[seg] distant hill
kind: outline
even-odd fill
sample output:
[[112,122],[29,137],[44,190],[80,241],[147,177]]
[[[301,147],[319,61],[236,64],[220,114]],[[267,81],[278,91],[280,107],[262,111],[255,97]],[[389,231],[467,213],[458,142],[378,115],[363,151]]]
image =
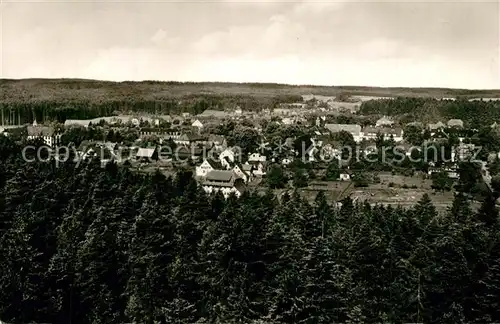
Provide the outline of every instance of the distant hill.
[[189,82],[132,81],[116,82],[81,79],[0,79],[0,103],[23,103],[48,101],[77,102],[81,101],[98,104],[108,101],[125,101],[129,100],[138,101],[159,101],[198,95],[270,97],[278,95],[295,95],[312,94],[330,96],[335,96],[341,93],[347,93],[353,95],[392,97],[400,96],[446,98],[464,96],[470,98],[477,97],[500,98],[500,90],[477,90],[434,88],[392,88],[349,86],[327,86],[293,85],[266,83],[228,83],[206,82],[199,83]]

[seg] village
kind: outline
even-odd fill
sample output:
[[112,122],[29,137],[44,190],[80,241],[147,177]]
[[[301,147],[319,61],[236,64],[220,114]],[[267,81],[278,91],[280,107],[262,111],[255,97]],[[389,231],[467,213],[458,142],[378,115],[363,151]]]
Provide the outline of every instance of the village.
[[[102,117],[85,120],[66,120],[64,124],[36,123],[26,126],[24,135],[26,140],[40,139],[49,147],[54,149],[63,145],[71,145],[77,157],[83,160],[98,156],[103,164],[112,161],[124,163],[137,170],[147,172],[157,170],[170,175],[181,169],[190,170],[206,193],[220,192],[227,198],[231,193],[238,197],[246,190],[266,190],[270,188],[282,193],[294,188],[299,190],[307,197],[314,197],[318,191],[324,191],[331,201],[339,201],[347,196],[371,203],[381,203],[389,205],[412,205],[425,193],[432,193],[432,200],[438,208],[447,206],[453,198],[452,184],[459,178],[458,168],[460,161],[476,159],[481,148],[477,139],[478,130],[467,128],[461,119],[452,119],[425,124],[418,121],[403,123],[387,116],[364,118],[358,114],[362,100],[377,100],[377,98],[360,98],[341,101],[335,97],[304,95],[303,102],[283,104],[257,112],[245,110],[237,106],[223,110],[207,109],[196,115],[187,112],[176,115],[125,115]],[[495,163],[498,158],[496,152],[483,152],[483,178],[489,180],[487,162]],[[426,153],[433,144],[446,150],[430,156]],[[16,128],[4,125],[0,130],[7,136]],[[490,126],[493,131],[500,127],[496,123]],[[382,161],[380,151],[388,150]],[[361,119],[362,123],[348,122]],[[394,152],[401,157],[397,161]]]

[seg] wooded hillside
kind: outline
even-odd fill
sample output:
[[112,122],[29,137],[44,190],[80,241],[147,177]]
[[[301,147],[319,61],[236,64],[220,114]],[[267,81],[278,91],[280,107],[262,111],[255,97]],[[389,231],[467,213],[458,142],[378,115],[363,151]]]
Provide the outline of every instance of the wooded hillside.
[[7,138],[0,137],[0,315],[3,321],[17,323],[329,323],[458,323],[473,322],[484,323],[500,321],[500,235],[497,212],[492,197],[486,197],[480,211],[474,212],[466,195],[458,194],[447,214],[439,215],[426,195],[415,207],[407,210],[353,203],[351,199],[344,199],[341,208],[327,204],[324,194],[319,194],[313,204],[309,204],[296,194],[286,195],[279,201],[269,191],[264,196],[246,192],[239,200],[232,196],[226,201],[219,195],[208,197],[197,185],[189,173],[180,173],[174,178],[166,178],[160,174],[145,175],[133,173],[124,167],[109,163],[104,169],[97,160],[77,167],[74,163],[38,162],[28,163],[21,160],[21,148]]

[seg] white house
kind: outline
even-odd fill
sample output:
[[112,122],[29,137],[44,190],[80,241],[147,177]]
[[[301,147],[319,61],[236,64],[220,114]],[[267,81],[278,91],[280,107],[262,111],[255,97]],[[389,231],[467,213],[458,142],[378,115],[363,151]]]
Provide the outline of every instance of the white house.
[[236,155],[235,151],[231,148],[226,148],[219,156],[219,160],[223,167],[229,170],[230,169],[232,168],[232,164],[234,163],[237,156]]
[[207,174],[212,171],[217,170],[223,170],[222,165],[216,161],[204,159],[204,160],[200,165],[195,168],[195,176],[198,177],[206,177]]
[[362,141],[361,126],[357,124],[325,124],[325,126],[324,127],[332,133],[337,133],[343,131],[345,131],[349,133],[353,136],[355,142],[360,142]]
[[[248,170],[248,166],[246,167],[243,165],[235,164],[232,170],[234,173],[246,183],[249,181],[252,174],[249,172],[245,171],[245,169]],[[251,171],[251,167],[250,165],[250,169]]]
[[293,120],[292,118],[287,117],[282,119],[282,123],[285,125],[292,125],[294,121]]
[[389,127],[393,125],[394,123],[394,121],[389,118],[385,116],[383,116],[383,117],[376,121],[376,127],[385,127],[389,126]]
[[251,162],[265,162],[266,160],[266,156],[262,155],[259,153],[253,153],[249,155],[248,161]]
[[321,159],[325,160],[333,158],[340,158],[341,156],[341,149],[337,148],[330,144],[325,144],[320,150],[320,155]]
[[340,172],[339,179],[341,181],[349,181],[351,178],[349,173],[343,172],[341,174]]
[[252,165],[253,167],[253,168],[252,172],[254,176],[262,176],[266,175],[266,162],[254,162],[252,163],[246,162],[245,165]]
[[174,142],[178,145],[183,145],[188,146],[192,144],[198,144],[205,145],[210,143],[206,137],[194,134],[182,134],[176,138],[172,138]]
[[383,127],[379,128],[373,127],[365,127],[362,131],[362,138],[366,140],[372,140],[376,139],[378,134],[384,135],[383,136],[386,141],[392,137],[393,138],[395,142],[399,142],[403,141],[403,130],[399,128],[389,128]]
[[204,127],[202,123],[201,124],[200,120],[196,119],[191,125],[193,127],[197,127],[195,128],[202,129]]

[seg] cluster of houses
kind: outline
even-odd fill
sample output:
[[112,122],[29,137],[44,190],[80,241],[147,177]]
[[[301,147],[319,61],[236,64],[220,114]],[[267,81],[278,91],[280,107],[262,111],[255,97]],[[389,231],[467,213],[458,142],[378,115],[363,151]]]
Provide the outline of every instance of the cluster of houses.
[[375,140],[380,133],[385,139],[391,138],[398,143],[403,141],[403,129],[393,127],[394,121],[386,117],[382,117],[376,122],[375,126],[369,126],[363,127],[358,124],[333,124],[325,123],[319,116],[316,120],[316,126],[322,126],[332,133],[337,133],[343,131],[350,133],[353,137],[354,141],[358,143],[364,140],[368,141]]
[[[167,142],[175,142],[177,158],[181,155],[188,160],[202,188],[208,193],[219,191],[226,197],[233,193],[237,196],[241,195],[249,183],[265,176],[269,162],[278,163],[286,167],[298,157],[293,147],[294,138],[287,138],[284,145],[287,151],[279,156],[268,157],[257,152],[252,152],[246,156],[240,156],[239,151],[228,146],[227,139],[223,135],[210,134],[208,125],[219,125],[223,120],[256,119],[260,117],[237,107],[231,111],[207,110],[195,116],[186,113],[176,116],[137,117],[131,116],[122,116],[104,117],[86,120],[66,120],[64,128],[79,127],[85,128],[103,123],[116,128],[132,127],[138,130],[140,140],[154,135],[160,140],[160,144]],[[397,143],[404,143],[402,128],[396,127],[393,119],[384,116],[371,126],[362,126],[358,124],[338,124],[328,123],[325,114],[316,118],[316,135],[311,139],[313,148],[306,152],[307,161],[314,162],[318,159],[318,150],[340,157],[340,149],[331,139],[329,135],[344,131],[351,134],[355,142],[372,142],[382,135],[384,139],[392,139]],[[89,142],[85,141],[77,149],[78,155],[84,159],[99,154],[104,162],[121,159],[120,144],[108,142]],[[308,125],[302,110],[306,109],[304,103],[282,105],[263,114],[274,116],[278,123],[283,125],[298,124]],[[41,138],[49,146],[58,145],[61,136],[53,126],[38,125],[36,121],[26,129],[28,139]],[[145,148],[138,145],[127,149],[128,157],[140,163],[147,163],[160,160],[165,154],[157,147]],[[463,122],[458,119],[451,119],[446,123],[438,122],[426,126],[433,136],[440,130],[451,127],[464,128]],[[453,153],[453,159],[462,159],[470,156],[475,149],[473,145],[460,142],[459,150]],[[262,136],[263,130],[259,123],[255,122],[255,130]],[[342,173],[340,180],[349,180],[349,173]],[[169,126],[165,127],[162,122],[167,122]],[[175,157],[170,156],[170,161]],[[322,98],[330,102],[328,98]]]
[[233,192],[238,198],[245,189],[245,185],[256,177],[261,177],[265,175],[267,165],[265,156],[255,159],[251,154],[245,163],[241,163],[240,158],[233,149],[227,148],[216,157],[205,158],[201,164],[195,168],[195,175],[205,192],[211,193],[219,191],[227,198]]
[[[376,139],[379,133],[381,134],[385,140],[392,139],[397,143],[404,141],[404,132],[402,128],[394,127],[394,121],[385,116],[376,121],[375,126],[367,126],[363,127],[358,124],[333,124],[323,123],[322,119],[318,117],[316,121],[316,126],[324,125],[324,127],[333,133],[345,131],[351,134],[355,142],[359,143],[365,140],[368,141]],[[446,128],[463,128],[464,124],[462,120],[458,119],[451,119],[445,124],[441,122],[427,124],[427,129],[431,132],[431,136],[434,136],[437,132]],[[422,126],[420,123],[411,123],[407,125]]]

